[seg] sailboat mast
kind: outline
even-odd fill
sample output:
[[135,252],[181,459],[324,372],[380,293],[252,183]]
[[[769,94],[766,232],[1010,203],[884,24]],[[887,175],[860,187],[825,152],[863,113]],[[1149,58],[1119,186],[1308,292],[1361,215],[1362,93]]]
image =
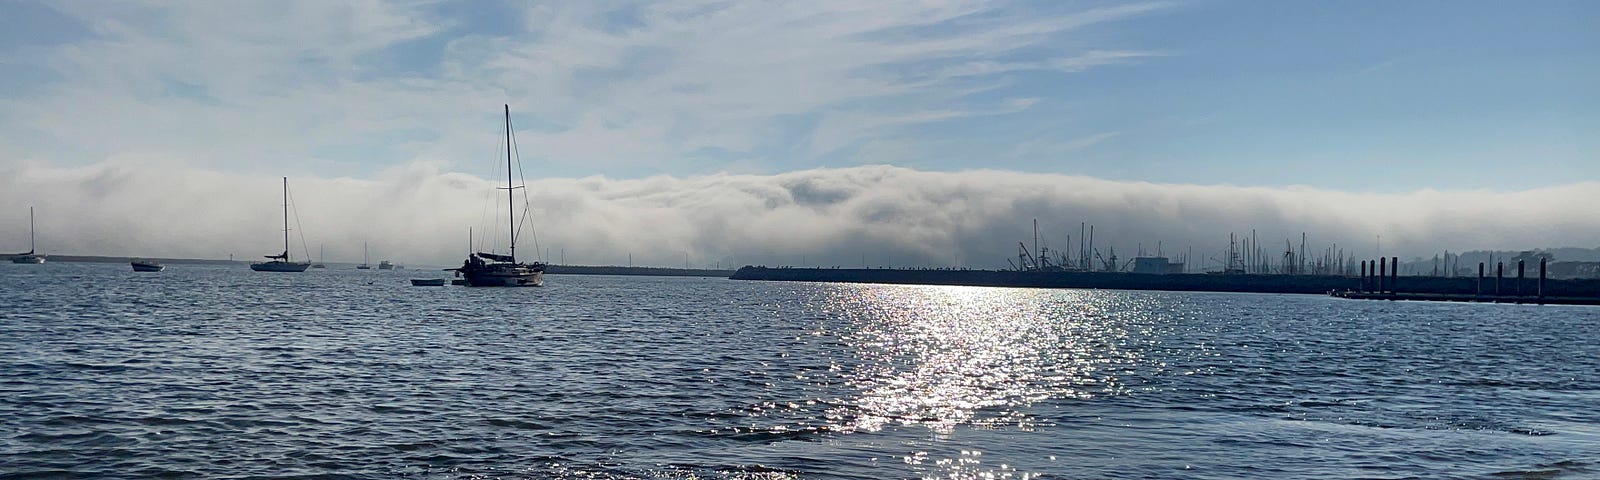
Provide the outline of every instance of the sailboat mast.
[[284,260],[287,264],[290,260],[289,253],[289,230],[287,226],[287,177],[283,177],[283,212],[284,234],[285,249],[284,254]]
[[511,134],[511,127],[509,115],[509,105],[504,103],[505,113],[506,143],[507,159],[507,181],[508,203],[508,225],[510,233],[510,251],[511,261],[515,263],[515,236],[516,232],[513,195],[512,176],[512,157]]
[[35,230],[34,215],[34,207],[30,206],[30,249],[29,253],[32,254],[36,251],[35,238],[36,234]]

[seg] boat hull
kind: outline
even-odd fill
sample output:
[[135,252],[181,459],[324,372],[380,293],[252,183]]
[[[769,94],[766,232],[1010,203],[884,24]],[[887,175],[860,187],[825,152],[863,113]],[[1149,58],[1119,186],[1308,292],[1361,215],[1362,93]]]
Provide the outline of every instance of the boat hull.
[[165,269],[165,265],[138,262],[132,262],[131,265],[134,272],[159,272]]
[[468,286],[481,287],[534,287],[543,285],[543,270],[533,268],[523,265],[493,264],[481,268],[471,269],[464,269],[462,273]]
[[270,272],[303,272],[310,267],[310,263],[274,262],[263,262],[250,264],[250,268],[255,271]]
[[41,255],[23,255],[14,257],[11,259],[13,263],[20,264],[41,264],[45,263],[45,257]]
[[413,286],[444,286],[446,283],[446,279],[412,279],[410,281]]

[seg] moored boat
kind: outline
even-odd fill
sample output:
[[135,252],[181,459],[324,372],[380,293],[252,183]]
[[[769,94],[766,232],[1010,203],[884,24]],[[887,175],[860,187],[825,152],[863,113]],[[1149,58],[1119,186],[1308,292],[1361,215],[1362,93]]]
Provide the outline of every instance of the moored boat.
[[442,278],[438,279],[411,279],[410,281],[413,286],[444,286],[447,280]]
[[11,262],[19,264],[40,264],[45,263],[45,256],[41,254],[36,254],[35,238],[34,215],[34,208],[30,207],[30,249],[28,252],[12,255]]
[[363,262],[355,267],[356,269],[365,270],[372,269],[368,262],[368,250],[367,245],[364,241],[363,248]]
[[150,260],[133,259],[130,263],[134,272],[159,272],[164,270],[165,266],[157,262]]
[[251,263],[250,268],[255,271],[276,272],[303,272],[310,267],[310,262],[295,262],[291,260],[289,245],[288,206],[287,177],[283,178],[283,199],[284,251],[277,255],[264,255],[270,261]]
[[454,269],[458,275],[463,276],[468,286],[483,287],[491,287],[543,286],[542,278],[546,265],[541,262],[526,263],[518,262],[515,256],[516,238],[517,234],[515,209],[513,193],[517,187],[512,185],[512,127],[507,104],[505,108],[506,166],[508,213],[509,252],[505,255],[482,252],[469,253],[469,257],[460,268]]

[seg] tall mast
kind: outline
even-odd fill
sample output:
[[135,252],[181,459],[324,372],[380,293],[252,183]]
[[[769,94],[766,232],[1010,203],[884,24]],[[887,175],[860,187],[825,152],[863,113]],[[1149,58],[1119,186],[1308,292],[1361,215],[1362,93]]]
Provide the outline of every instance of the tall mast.
[[510,233],[510,251],[511,261],[515,263],[515,237],[516,229],[515,225],[514,204],[512,192],[512,157],[511,134],[511,127],[509,115],[509,105],[504,103],[505,113],[506,143],[507,159],[507,180],[508,202],[508,225]]
[[36,249],[35,240],[36,232],[35,234],[34,213],[34,207],[30,206],[30,249],[29,253],[31,254],[35,253]]
[[287,177],[283,177],[283,197],[284,201],[283,206],[284,236],[285,244],[284,260],[287,264],[290,260],[289,253],[289,230],[287,224]]

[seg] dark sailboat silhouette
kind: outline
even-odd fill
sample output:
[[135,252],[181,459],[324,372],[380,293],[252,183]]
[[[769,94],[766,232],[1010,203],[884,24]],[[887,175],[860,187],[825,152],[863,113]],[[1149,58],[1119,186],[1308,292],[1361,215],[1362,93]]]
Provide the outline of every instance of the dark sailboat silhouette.
[[284,251],[277,255],[265,255],[270,261],[251,263],[250,268],[255,271],[278,272],[303,272],[310,267],[310,262],[293,262],[290,257],[289,240],[288,215],[287,178],[283,177],[283,199]]
[[516,187],[512,185],[512,130],[508,105],[505,105],[505,122],[507,175],[508,221],[510,236],[509,253],[505,255],[482,252],[471,253],[461,267],[454,269],[458,275],[464,276],[467,286],[539,286],[543,284],[542,278],[546,265],[541,262],[526,263],[518,262],[515,257],[516,235],[515,208],[512,193]]

